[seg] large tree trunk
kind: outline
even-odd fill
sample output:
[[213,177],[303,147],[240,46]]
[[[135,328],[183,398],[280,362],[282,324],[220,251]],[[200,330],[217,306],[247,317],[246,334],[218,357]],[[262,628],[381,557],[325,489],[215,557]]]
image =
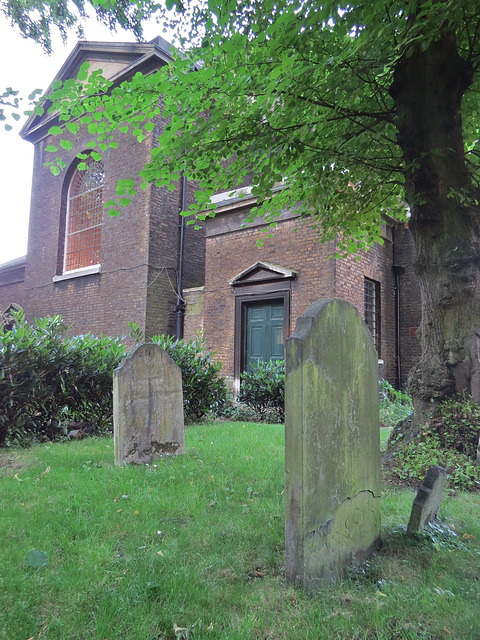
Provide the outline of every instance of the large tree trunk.
[[466,389],[480,403],[480,298],[479,195],[474,187],[466,165],[462,130],[461,103],[463,95],[472,82],[473,72],[470,63],[460,57],[453,35],[445,33],[423,51],[420,43],[409,57],[405,56],[398,64],[390,92],[395,102],[397,117],[398,141],[404,153],[407,200],[411,210],[410,228],[414,238],[417,256],[415,268],[421,291],[422,317],[419,335],[422,351],[421,360],[410,376],[409,382],[414,404],[416,426],[424,422],[433,404],[456,391]]

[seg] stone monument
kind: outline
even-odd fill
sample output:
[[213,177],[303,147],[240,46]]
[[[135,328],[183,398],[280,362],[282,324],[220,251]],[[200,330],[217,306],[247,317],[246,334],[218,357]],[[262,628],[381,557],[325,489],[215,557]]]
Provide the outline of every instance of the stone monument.
[[362,561],[380,546],[380,499],[381,493],[379,423],[378,360],[371,335],[355,307],[340,299],[328,299],[313,304],[297,321],[294,333],[286,342],[286,420],[285,424],[286,452],[286,576],[288,581],[311,591],[334,580],[349,563]]
[[130,463],[139,464],[150,463],[153,457],[185,453],[183,400],[181,370],[166,352],[158,344],[143,344],[136,347],[121,363],[114,371],[113,383],[114,454],[116,464]]
[[410,517],[407,529],[407,533],[419,533],[427,524],[435,519],[439,510],[444,489],[446,484],[447,476],[446,469],[440,466],[432,466],[428,470],[414,500]]

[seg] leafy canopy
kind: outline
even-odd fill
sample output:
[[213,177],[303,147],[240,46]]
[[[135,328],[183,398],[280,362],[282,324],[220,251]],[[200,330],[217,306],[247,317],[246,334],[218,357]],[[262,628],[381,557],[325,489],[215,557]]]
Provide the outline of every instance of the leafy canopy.
[[[179,39],[184,51],[171,64],[149,77],[138,74],[131,81],[115,87],[94,73],[87,77],[87,69],[81,69],[80,82],[58,87],[51,98],[50,112],[58,111],[70,130],[82,123],[92,135],[91,146],[99,154],[116,144],[116,131],[129,131],[141,142],[154,131],[157,116],[168,116],[170,125],[161,131],[150,161],[140,173],[141,187],[152,182],[172,189],[181,172],[198,183],[196,202],[187,212],[201,218],[211,210],[210,197],[217,191],[228,191],[248,182],[258,203],[251,215],[264,215],[272,226],[282,209],[296,207],[305,215],[313,217],[324,241],[342,233],[346,252],[380,241],[380,219],[383,211],[402,219],[406,213],[404,188],[406,167],[398,141],[395,106],[389,91],[399,61],[427,48],[443,32],[451,33],[462,56],[469,59],[476,73],[479,59],[480,14],[476,0],[430,0],[354,2],[344,5],[332,1],[319,5],[301,0],[229,2],[169,0],[166,7],[177,11],[170,24],[180,29],[187,18],[192,23],[189,40]],[[464,135],[470,170],[477,183],[479,141],[477,109],[478,73],[464,101]],[[128,205],[138,185],[131,179],[120,182],[117,192],[121,200],[107,202],[112,214],[118,213],[118,204]],[[59,172],[58,160],[52,162],[52,171]]]
[[32,39],[40,44],[47,53],[52,53],[52,31],[56,28],[65,42],[69,29],[76,27],[78,36],[83,37],[82,21],[86,18],[89,11],[93,11],[98,20],[113,30],[119,27],[132,31],[139,40],[143,35],[142,21],[151,16],[155,9],[155,4],[149,0],[140,0],[133,2],[125,0],[3,0],[0,3],[0,10],[9,21],[12,26],[18,28],[23,37]]

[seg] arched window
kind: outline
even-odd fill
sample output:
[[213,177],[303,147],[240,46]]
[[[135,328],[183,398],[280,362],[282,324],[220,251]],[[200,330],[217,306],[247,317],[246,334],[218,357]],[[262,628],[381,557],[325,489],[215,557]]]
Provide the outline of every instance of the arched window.
[[104,208],[103,203],[104,168],[102,162],[97,162],[90,155],[85,161],[88,169],[82,170],[76,169],[73,175],[68,188],[63,272],[69,272],[82,268],[100,264],[101,234]]

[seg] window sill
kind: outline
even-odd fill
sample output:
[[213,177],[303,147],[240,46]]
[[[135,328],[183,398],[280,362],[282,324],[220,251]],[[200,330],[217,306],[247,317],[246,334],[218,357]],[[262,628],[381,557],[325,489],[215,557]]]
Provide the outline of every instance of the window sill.
[[101,264],[86,267],[82,268],[59,275],[55,275],[52,279],[54,283],[66,280],[73,279],[85,276],[101,273]]

